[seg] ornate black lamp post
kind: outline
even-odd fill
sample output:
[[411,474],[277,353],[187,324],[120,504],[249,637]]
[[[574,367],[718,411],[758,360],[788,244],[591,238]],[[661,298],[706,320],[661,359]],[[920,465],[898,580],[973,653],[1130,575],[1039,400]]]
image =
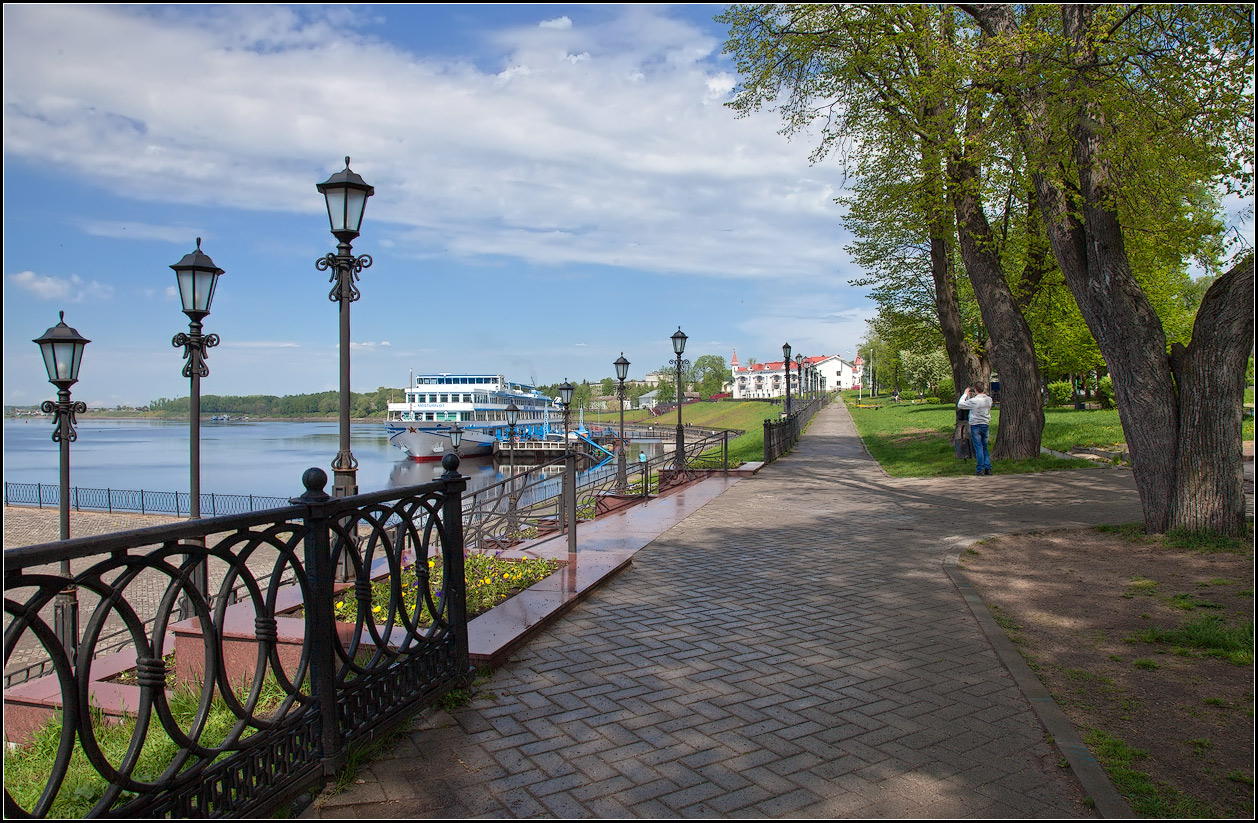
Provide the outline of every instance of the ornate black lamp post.
[[[797,370],[797,395],[803,405],[804,395],[803,366],[804,356],[800,353],[796,353],[795,359]],[[789,371],[789,362],[788,365],[788,373]]]
[[[209,313],[218,278],[223,272],[200,248],[201,240],[198,236],[196,250],[186,255],[177,263],[171,266],[176,275],[184,313],[189,317],[189,332],[175,335],[171,344],[176,348],[183,348],[186,362],[182,372],[184,377],[190,379],[190,519],[200,519],[200,380],[210,373],[205,361],[208,349],[218,345],[220,340],[217,334],[202,335],[202,321]],[[207,563],[203,560],[193,571],[191,585],[203,594],[207,591]]]
[[374,188],[349,169],[350,157],[345,157],[346,168],[316,186],[325,198],[332,233],[338,241],[338,251],[315,261],[319,271],[333,270],[330,281],[336,284],[329,293],[330,301],[339,303],[339,344],[340,366],[339,407],[339,451],[332,464],[334,478],[333,497],[353,496],[358,493],[356,478],[357,461],[352,454],[350,444],[350,304],[360,298],[360,291],[354,284],[362,270],[373,265],[370,255],[353,256],[351,242],[358,236],[367,199],[374,194]]
[[509,512],[513,515],[516,505],[516,498],[514,492],[515,477],[514,468],[515,436],[515,427],[518,422],[520,410],[512,401],[504,410],[505,418],[508,425],[508,444],[510,448],[509,501]]
[[559,402],[563,412],[564,434],[564,451],[566,456],[568,449],[569,415],[570,406],[575,388],[565,379],[564,383],[559,386],[560,397]]
[[617,491],[623,493],[627,487],[627,471],[625,450],[627,446],[624,429],[624,409],[626,397],[625,384],[630,363],[622,354],[614,363],[618,381],[617,394],[619,409],[619,431],[620,447],[618,451],[617,480]]
[[789,416],[790,412],[790,381],[791,345],[787,341],[782,347],[785,377],[786,389],[784,409],[784,413]]
[[672,343],[676,358],[669,362],[676,367],[676,379],[678,410],[678,418],[676,434],[676,450],[675,463],[677,471],[681,471],[685,469],[684,453],[684,430],[682,420],[682,407],[684,399],[684,392],[682,382],[682,368],[689,365],[689,361],[682,359],[681,355],[684,353],[687,337],[679,327],[677,332],[671,336]]
[[[60,445],[60,512],[60,540],[69,540],[69,501],[70,443],[77,439],[75,414],[86,412],[87,406],[81,401],[71,402],[70,387],[77,382],[79,369],[84,348],[89,341],[64,323],[63,310],[57,325],[48,329],[42,337],[32,340],[40,346],[49,381],[58,389],[58,401],[43,401],[41,411],[46,414],[52,413],[55,428],[51,439]],[[54,631],[58,641],[72,658],[75,654],[79,637],[77,593],[75,587],[71,585],[55,596],[54,604]],[[68,579],[71,573],[69,560],[62,560],[59,572]]]

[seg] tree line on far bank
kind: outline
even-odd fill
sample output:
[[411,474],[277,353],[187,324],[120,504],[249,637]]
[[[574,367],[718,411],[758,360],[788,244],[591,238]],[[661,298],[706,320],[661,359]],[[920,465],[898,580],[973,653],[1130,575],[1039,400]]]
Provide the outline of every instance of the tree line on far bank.
[[[265,395],[234,396],[230,395],[201,395],[201,415],[220,415],[285,418],[335,416],[339,409],[339,395],[336,389],[322,392],[281,396]],[[385,417],[388,402],[404,402],[405,390],[400,388],[379,387],[375,392],[363,393],[351,392],[350,412],[353,418]],[[150,402],[146,410],[164,415],[188,416],[190,398],[162,398]]]

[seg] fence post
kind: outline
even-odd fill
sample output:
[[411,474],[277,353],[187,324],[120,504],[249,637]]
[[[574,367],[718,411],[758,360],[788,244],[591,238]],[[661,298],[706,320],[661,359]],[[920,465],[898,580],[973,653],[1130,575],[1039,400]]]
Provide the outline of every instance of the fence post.
[[212,516],[217,516],[216,505],[216,498],[214,493],[211,493],[211,512]]
[[766,464],[772,461],[771,438],[771,427],[770,420],[766,419],[763,422],[763,459]]
[[564,506],[567,511],[567,537],[568,551],[570,555],[575,555],[577,550],[576,535],[576,528],[578,519],[576,508],[576,454],[569,453],[565,456],[563,492]]
[[729,432],[723,430],[722,434],[723,446],[722,444],[723,463],[723,475],[728,477],[729,471],[728,441]]
[[37,483],[37,492],[38,508],[42,510],[42,484]]
[[290,504],[307,506],[304,518],[304,560],[310,588],[310,600],[304,604],[306,641],[310,656],[310,683],[311,697],[319,707],[320,725],[321,760],[325,778],[334,775],[348,759],[337,708],[333,644],[340,642],[336,636],[332,610],[334,574],[331,565],[330,521],[331,497],[324,491],[327,481],[327,474],[317,467],[306,470],[301,479],[306,491],[299,497],[290,499]]
[[457,471],[460,461],[457,454],[451,452],[443,456],[442,465],[446,470],[441,477],[445,487],[442,511],[443,584],[446,590],[449,625],[454,636],[457,668],[470,680],[473,670],[470,664],[466,604],[466,577],[464,565],[464,553],[465,549],[463,531],[462,498],[468,482]]
[[108,488],[106,489],[107,495],[107,511],[112,514],[112,490]]
[[142,488],[140,491],[140,501],[141,505],[140,508],[142,514],[146,514],[145,507],[144,491]]

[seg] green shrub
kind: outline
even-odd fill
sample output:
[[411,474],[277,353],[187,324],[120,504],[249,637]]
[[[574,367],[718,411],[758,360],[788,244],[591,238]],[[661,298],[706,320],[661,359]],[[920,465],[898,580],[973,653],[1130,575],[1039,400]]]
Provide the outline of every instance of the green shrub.
[[1072,384],[1067,381],[1059,381],[1057,382],[1049,383],[1047,387],[1051,404],[1058,406],[1065,405],[1071,402],[1073,398],[1074,390]]
[[1112,381],[1110,376],[1106,374],[1099,382],[1097,391],[1102,409],[1108,410],[1114,408],[1114,391]]
[[911,401],[917,399],[919,395],[916,391],[907,390],[900,393],[900,400]]
[[938,397],[927,397],[925,399],[927,404],[938,405],[943,401]]
[[954,381],[950,377],[939,381],[936,394],[941,398],[953,398],[958,396],[958,392],[956,392]]

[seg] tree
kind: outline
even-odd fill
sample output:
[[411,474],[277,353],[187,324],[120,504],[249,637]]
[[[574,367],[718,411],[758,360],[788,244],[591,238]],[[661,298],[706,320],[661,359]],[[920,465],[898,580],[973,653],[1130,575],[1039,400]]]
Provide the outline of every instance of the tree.
[[969,4],[959,6],[983,28],[983,61],[994,89],[1001,94],[1028,161],[1042,216],[1056,261],[1108,366],[1148,531],[1182,530],[1237,535],[1246,530],[1239,443],[1244,364],[1253,346],[1254,259],[1251,252],[1215,281],[1201,300],[1189,344],[1171,344],[1134,264],[1129,235],[1137,217],[1180,212],[1204,183],[1253,198],[1253,35],[1251,6],[1196,5],[1016,6]]
[[725,384],[731,381],[733,377],[732,371],[727,365],[723,356],[713,355],[703,355],[696,359],[692,368],[692,374],[696,384],[696,389],[702,397],[709,397],[721,393]]
[[776,5],[736,6],[717,19],[731,25],[725,51],[735,54],[741,85],[731,107],[743,114],[767,105],[781,111],[788,135],[820,121],[823,133],[814,160],[836,151],[846,164],[848,146],[859,144],[861,161],[853,163],[857,189],[893,182],[893,190],[908,181],[907,214],[916,216],[927,240],[937,316],[956,382],[966,384],[985,379],[990,370],[966,340],[952,267],[953,249],[959,252],[991,340],[987,353],[1002,377],[1002,417],[992,455],[998,458],[1036,457],[1044,422],[1033,337],[1008,282],[985,203],[990,183],[986,162],[998,154],[995,138],[1003,128],[993,120],[993,106],[982,84],[974,81],[969,33],[959,31],[954,11],[926,5],[847,4],[814,6]]
[[600,396],[610,396],[615,394],[617,386],[617,382],[612,377],[604,377],[600,384]]

